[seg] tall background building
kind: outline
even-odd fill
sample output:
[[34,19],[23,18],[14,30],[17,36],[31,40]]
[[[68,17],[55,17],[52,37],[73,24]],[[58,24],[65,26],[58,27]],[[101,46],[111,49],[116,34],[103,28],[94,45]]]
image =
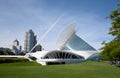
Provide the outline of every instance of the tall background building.
[[19,45],[19,41],[17,39],[13,41],[13,43],[12,50],[15,55],[17,55],[21,53],[21,51],[22,47]]
[[[24,50],[25,52],[29,52],[35,45],[37,43],[36,36],[35,34],[34,36],[34,33],[31,29],[25,33],[25,39],[24,46]],[[35,49],[32,50],[35,51]]]

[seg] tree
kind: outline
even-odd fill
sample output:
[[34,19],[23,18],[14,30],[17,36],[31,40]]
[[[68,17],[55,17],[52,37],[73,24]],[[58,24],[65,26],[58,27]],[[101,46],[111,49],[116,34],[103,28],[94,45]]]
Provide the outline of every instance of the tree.
[[109,17],[112,21],[112,27],[110,29],[109,35],[110,34],[113,36],[115,36],[115,40],[120,40],[120,3],[118,6],[118,9],[113,11],[110,15]]
[[4,55],[4,54],[3,50],[0,50],[0,55]]
[[102,44],[106,45],[103,47],[102,48],[102,52],[101,53],[102,59],[107,60],[120,60],[120,4],[118,4],[118,9],[115,10],[111,12],[111,13],[108,18],[110,18],[112,20],[112,24],[111,22],[112,26],[110,28],[109,33],[107,33],[115,37],[114,38],[112,41],[111,41],[107,43],[103,42]]
[[4,52],[4,55],[15,55],[11,50],[7,49],[6,49],[2,52]]

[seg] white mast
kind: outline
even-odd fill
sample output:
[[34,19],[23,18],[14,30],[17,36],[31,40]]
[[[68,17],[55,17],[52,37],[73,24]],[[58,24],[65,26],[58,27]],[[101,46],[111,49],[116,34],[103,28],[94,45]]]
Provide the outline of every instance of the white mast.
[[50,27],[41,38],[30,51],[30,54],[34,48],[38,45],[38,42],[41,42],[47,35],[55,26],[59,21],[62,17],[61,15]]

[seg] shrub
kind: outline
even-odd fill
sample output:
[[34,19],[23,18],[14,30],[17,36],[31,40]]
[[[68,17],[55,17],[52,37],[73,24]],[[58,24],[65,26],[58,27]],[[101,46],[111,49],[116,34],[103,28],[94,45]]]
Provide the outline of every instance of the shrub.
[[20,62],[25,62],[30,61],[28,59],[24,58],[0,58],[0,63],[7,63]]

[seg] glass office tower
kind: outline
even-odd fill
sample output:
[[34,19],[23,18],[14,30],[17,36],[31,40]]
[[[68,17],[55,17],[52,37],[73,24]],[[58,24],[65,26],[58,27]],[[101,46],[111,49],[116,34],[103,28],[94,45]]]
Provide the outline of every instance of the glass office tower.
[[[25,37],[24,50],[25,52],[29,52],[35,45],[37,43],[36,36],[35,34],[34,36],[34,32],[30,29],[27,33],[26,31]],[[34,51],[34,50],[33,49],[33,51]]]

